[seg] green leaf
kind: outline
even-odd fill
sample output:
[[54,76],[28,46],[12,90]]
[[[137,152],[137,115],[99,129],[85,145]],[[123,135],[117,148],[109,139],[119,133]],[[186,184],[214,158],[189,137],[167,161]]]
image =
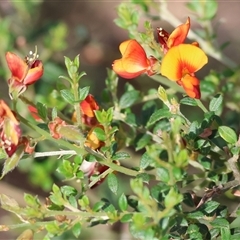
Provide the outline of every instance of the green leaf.
[[168,170],[164,168],[160,167],[156,169],[156,174],[157,180],[159,180],[163,182],[168,183],[170,178]]
[[121,193],[123,194],[119,197],[118,204],[121,210],[122,211],[126,211],[128,206],[127,199],[124,193]]
[[89,91],[90,87],[88,86],[86,87],[80,88],[79,91],[79,100],[80,102],[84,100],[87,96],[89,93]]
[[45,225],[45,229],[50,233],[54,235],[58,235],[58,232],[60,232],[59,226],[58,226],[56,221],[51,221],[53,222],[50,222]]
[[102,128],[96,127],[95,127],[93,131],[93,132],[97,137],[100,141],[105,141],[106,140],[106,136],[104,130]]
[[56,118],[58,114],[57,109],[58,108],[54,107],[52,109],[52,114],[51,112],[52,118],[53,119],[55,119]]
[[18,146],[17,150],[15,151],[13,155],[5,160],[3,169],[2,174],[0,178],[1,179],[8,173],[14,169],[18,164],[24,153],[24,151],[25,145],[21,144],[23,145]]
[[196,101],[195,100],[195,99],[188,97],[184,97],[186,98],[183,98],[180,100],[180,104],[191,106],[197,106],[198,105]]
[[37,102],[36,107],[38,114],[41,119],[46,120],[47,116],[47,109],[45,105],[39,102]]
[[183,200],[183,196],[180,194],[172,187],[167,195],[164,200],[164,201],[166,208],[172,208]]
[[128,214],[123,215],[123,217],[119,220],[123,223],[131,222],[132,220],[132,216],[134,215],[130,213]]
[[90,200],[89,202],[89,198],[85,195],[83,195],[78,201],[78,203],[81,207],[85,209],[88,205],[89,207]]
[[144,169],[147,168],[150,163],[152,163],[153,160],[152,159],[146,152],[142,155],[140,162],[140,169]]
[[237,142],[237,136],[234,130],[229,127],[225,126],[220,126],[218,129],[219,135],[228,143],[233,144]]
[[60,91],[61,96],[62,96],[65,101],[71,104],[74,104],[75,101],[73,93],[70,91],[72,90],[64,89]]
[[114,173],[110,173],[107,177],[107,179],[108,185],[111,191],[115,194],[117,194],[118,188],[118,180],[115,174]]
[[125,92],[121,97],[119,101],[119,106],[122,110],[123,109],[127,108],[131,106],[138,100],[140,92],[136,90],[130,90],[132,91]]
[[217,1],[213,0],[209,1],[205,1],[204,14],[204,20],[207,19],[205,20],[210,20],[214,18],[216,14],[218,9],[218,5]]
[[169,109],[160,109],[158,110],[152,114],[147,124],[147,128],[148,127],[151,125],[164,118],[168,118],[172,116],[172,115],[169,111]]
[[74,187],[66,185],[64,186],[63,186],[59,189],[61,189],[61,191],[65,197],[68,197],[72,195],[72,196],[76,196],[77,195],[77,191]]
[[78,238],[81,233],[81,225],[79,222],[77,223],[73,226],[71,230],[72,230],[73,235],[77,238]]
[[124,152],[117,152],[117,154],[116,152],[112,158],[112,160],[122,160],[132,157],[128,154],[130,153]]
[[37,196],[33,196],[29,194],[24,193],[24,200],[28,206],[35,208],[37,208],[41,205],[39,200]]
[[220,94],[216,95],[210,102],[209,106],[209,110],[214,112],[219,110],[222,106],[223,100],[223,96]]
[[72,195],[70,195],[68,200],[71,206],[72,206],[77,209],[78,207],[77,201],[75,197]]
[[213,211],[217,209],[220,204],[217,202],[213,201],[209,201],[205,203],[201,208],[201,210],[203,209],[204,211],[208,213],[212,213]]
[[62,163],[60,165],[57,169],[56,171],[63,175],[66,178],[72,178],[74,176],[73,167],[70,161],[63,159]]
[[152,138],[149,134],[144,134],[137,142],[136,147],[136,151],[137,151],[143,148],[149,143]]
[[95,203],[92,209],[94,212],[98,212],[98,211],[102,210],[102,209],[105,205],[106,203],[104,201],[100,201],[96,203]]

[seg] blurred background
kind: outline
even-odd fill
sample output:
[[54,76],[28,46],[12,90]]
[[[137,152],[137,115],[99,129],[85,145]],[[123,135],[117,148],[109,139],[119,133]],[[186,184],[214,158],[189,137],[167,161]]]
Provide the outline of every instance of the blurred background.
[[[81,87],[91,85],[90,91],[98,100],[104,87],[104,82],[107,75],[106,69],[111,67],[113,60],[121,57],[118,47],[121,42],[129,38],[127,31],[117,27],[113,20],[117,17],[117,7],[122,1],[68,1],[52,0],[39,1],[30,0],[26,1],[0,1],[0,82],[0,98],[10,103],[6,81],[10,75],[5,62],[5,51],[12,51],[23,57],[37,45],[41,60],[43,60],[45,70],[43,78],[34,87],[30,87],[27,94],[28,98],[35,102],[40,101],[50,107],[55,106],[58,102],[53,91],[57,84],[59,75],[66,75],[64,64],[64,55],[72,59],[80,53],[81,70],[88,74],[81,80]],[[57,165],[56,159],[37,159],[33,163],[33,159],[27,159],[16,169],[7,175],[0,182],[0,192],[13,197],[23,204],[23,192],[39,195],[43,199],[49,195],[53,181],[60,184],[61,182],[53,171]],[[240,40],[239,23],[240,3],[236,1],[219,1],[219,9],[213,24],[217,37],[219,45],[227,42],[231,43],[223,51],[238,64],[240,60]],[[117,226],[102,226],[86,230],[80,239],[130,239],[126,226],[122,225]],[[181,22],[185,22],[187,17],[191,15],[185,5],[187,1],[168,1],[169,8]],[[144,81],[145,77],[141,77],[131,82],[139,89],[154,87],[158,88],[159,83]],[[0,209],[0,225],[9,222],[14,223],[18,219]],[[93,199],[99,199],[103,196],[108,194],[103,184],[91,193]],[[162,27],[170,32],[174,29],[167,22],[159,20],[152,23],[154,27]],[[0,239],[14,239],[22,230],[9,233],[0,232]],[[207,71],[211,69],[221,70],[222,66],[211,58]],[[197,22],[192,22],[192,30],[200,27]],[[144,31],[143,27],[144,19],[140,20],[139,29]],[[70,236],[63,236],[55,239],[70,239]],[[120,90],[126,81],[120,80]],[[101,230],[101,238],[98,237]],[[64,105],[59,107],[64,109]],[[23,112],[28,111],[23,108]]]

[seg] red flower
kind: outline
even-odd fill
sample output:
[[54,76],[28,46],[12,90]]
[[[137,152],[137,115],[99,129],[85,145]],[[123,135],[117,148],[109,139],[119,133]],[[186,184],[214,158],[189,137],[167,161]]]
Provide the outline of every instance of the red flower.
[[29,111],[32,116],[35,120],[39,122],[43,122],[43,121],[39,115],[38,114],[37,108],[33,106],[29,105],[28,108]]
[[161,68],[161,74],[171,80],[175,81],[183,87],[189,97],[199,99],[201,96],[199,85],[200,83],[198,79],[196,78],[194,73],[203,67],[208,61],[206,54],[198,47],[194,45],[190,44],[180,44],[169,49],[167,53],[164,57],[162,61]]
[[132,39],[133,40],[128,40],[122,43],[121,43],[119,48],[122,55],[122,58],[114,61],[112,66],[114,71],[119,75],[124,78],[131,79],[136,77],[144,73],[146,73],[150,76],[156,73],[155,68],[155,64],[157,63],[157,59],[151,56],[148,58],[143,48],[142,47],[136,40]]
[[6,60],[9,68],[12,74],[11,78],[8,80],[10,96],[13,98],[17,98],[19,95],[25,91],[28,85],[32,84],[38,80],[43,74],[43,65],[41,61],[36,59],[38,57],[36,53],[33,54],[33,57],[26,57],[25,60],[22,59],[14,53],[8,52],[6,54]]
[[13,113],[3,100],[0,100],[0,138],[1,140],[0,145],[5,151],[10,158],[12,155],[16,150],[19,143],[19,139],[21,135],[21,130],[19,124],[19,123]]
[[176,46],[184,42],[187,36],[190,26],[190,19],[188,16],[186,23],[179,26],[170,34],[163,29],[161,28],[157,28],[158,38],[163,50],[164,54],[166,54],[169,49],[174,46]]

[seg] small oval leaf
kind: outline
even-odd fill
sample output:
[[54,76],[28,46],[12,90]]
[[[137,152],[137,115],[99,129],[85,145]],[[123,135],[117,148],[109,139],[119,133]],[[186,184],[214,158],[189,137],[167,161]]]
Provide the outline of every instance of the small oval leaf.
[[233,144],[237,142],[237,136],[234,130],[229,127],[225,126],[220,126],[218,129],[219,135],[228,143],[229,143]]

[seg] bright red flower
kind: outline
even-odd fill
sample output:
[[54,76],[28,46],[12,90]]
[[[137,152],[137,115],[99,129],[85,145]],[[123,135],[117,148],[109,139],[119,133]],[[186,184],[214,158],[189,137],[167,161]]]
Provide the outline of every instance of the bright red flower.
[[189,97],[200,99],[201,95],[199,86],[200,84],[199,80],[196,78],[194,73],[203,67],[208,61],[206,54],[198,47],[194,45],[190,44],[181,44],[170,48],[164,57],[162,61],[161,68],[161,74],[171,80],[176,82],[183,87]]
[[26,57],[25,60],[22,59],[14,53],[8,52],[6,54],[6,60],[9,68],[12,74],[11,78],[8,80],[10,96],[13,98],[17,98],[19,95],[25,91],[28,85],[32,84],[38,80],[43,74],[43,65],[41,61],[36,59],[38,57],[36,53],[33,54],[33,57]]
[[169,49],[174,46],[176,46],[183,43],[185,40],[189,31],[190,25],[190,19],[188,16],[186,23],[182,24],[179,26],[170,34],[163,29],[161,28],[157,28],[158,38],[163,50],[164,54],[166,54]]
[[134,78],[144,73],[146,73],[150,76],[156,73],[155,69],[155,65],[157,62],[157,58],[156,60],[153,56],[147,57],[146,53],[142,47],[136,40],[132,39],[133,40],[128,40],[122,43],[121,43],[119,48],[123,58],[115,60],[112,65],[114,71],[123,78],[130,79]]
[[19,139],[21,135],[21,130],[19,124],[14,114],[3,100],[0,100],[0,137],[1,141],[0,143],[0,147],[4,149],[8,156],[11,157],[14,152],[16,151],[19,141]]

